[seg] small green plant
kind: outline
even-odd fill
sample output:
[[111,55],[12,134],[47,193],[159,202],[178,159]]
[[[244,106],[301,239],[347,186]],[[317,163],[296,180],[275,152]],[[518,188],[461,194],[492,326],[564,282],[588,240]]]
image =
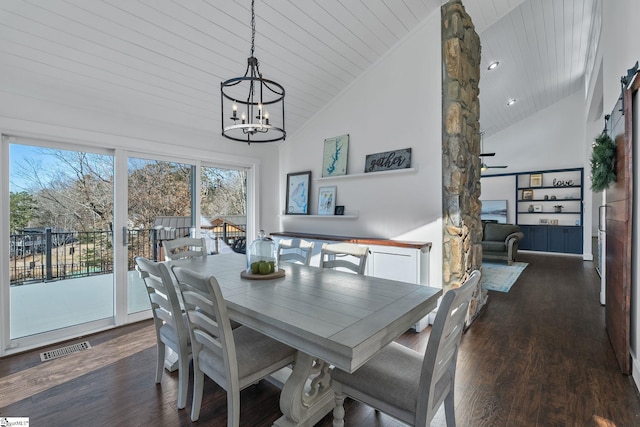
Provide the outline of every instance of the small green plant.
[[612,183],[616,181],[615,167],[616,153],[616,143],[604,132],[596,138],[593,145],[591,161],[591,189],[596,192],[600,192],[608,188]]

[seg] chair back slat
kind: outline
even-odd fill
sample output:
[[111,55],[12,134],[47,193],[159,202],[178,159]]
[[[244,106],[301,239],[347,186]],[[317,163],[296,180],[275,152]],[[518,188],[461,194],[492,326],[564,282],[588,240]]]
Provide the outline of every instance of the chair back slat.
[[454,386],[457,355],[471,298],[474,292],[478,287],[481,275],[480,271],[474,270],[461,287],[448,291],[442,299],[429,338],[422,367],[418,400],[416,412],[416,425],[427,425],[449,392]]
[[157,318],[167,324],[175,328],[176,324],[175,320],[171,314],[171,313],[166,310],[158,308],[157,307],[154,311]]

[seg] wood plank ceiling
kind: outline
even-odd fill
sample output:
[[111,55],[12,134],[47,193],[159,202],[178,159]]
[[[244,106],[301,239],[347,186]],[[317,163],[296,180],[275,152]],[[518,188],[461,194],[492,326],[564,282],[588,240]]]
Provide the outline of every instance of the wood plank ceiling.
[[[250,48],[250,1],[180,0],[1,0],[0,5],[0,95],[18,95],[63,105],[150,122],[167,123],[217,135],[220,131],[219,82],[243,74]],[[286,90],[287,131],[291,135],[440,6],[440,0],[257,0],[256,5],[256,54],[263,75],[284,85]],[[483,47],[483,67],[481,81],[482,126],[490,135],[578,90],[581,85],[595,0],[464,0],[481,36]],[[498,70],[488,73],[485,68],[492,59],[502,62]],[[519,100],[514,108],[505,109],[506,100],[513,97]]]

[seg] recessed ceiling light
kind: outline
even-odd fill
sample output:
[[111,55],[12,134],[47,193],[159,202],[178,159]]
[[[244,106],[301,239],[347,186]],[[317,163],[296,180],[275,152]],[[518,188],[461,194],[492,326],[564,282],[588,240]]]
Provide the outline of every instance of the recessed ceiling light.
[[506,105],[509,106],[515,105],[514,104],[518,101],[515,99],[510,99],[508,100]]
[[487,68],[489,70],[493,70],[498,67],[499,63],[498,61],[495,61],[491,63]]

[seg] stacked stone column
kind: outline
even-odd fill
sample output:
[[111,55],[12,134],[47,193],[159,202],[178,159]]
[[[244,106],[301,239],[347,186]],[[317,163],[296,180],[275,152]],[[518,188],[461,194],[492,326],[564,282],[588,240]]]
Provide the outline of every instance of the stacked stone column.
[[[445,291],[459,287],[474,269],[480,268],[482,257],[481,241],[482,235],[480,216],[480,169],[479,86],[481,50],[479,37],[470,18],[460,0],[451,0],[441,7],[442,23],[443,99],[442,103],[443,115],[442,156],[443,188],[443,284]],[[470,321],[477,316],[486,300],[486,292],[479,286],[469,308]]]

